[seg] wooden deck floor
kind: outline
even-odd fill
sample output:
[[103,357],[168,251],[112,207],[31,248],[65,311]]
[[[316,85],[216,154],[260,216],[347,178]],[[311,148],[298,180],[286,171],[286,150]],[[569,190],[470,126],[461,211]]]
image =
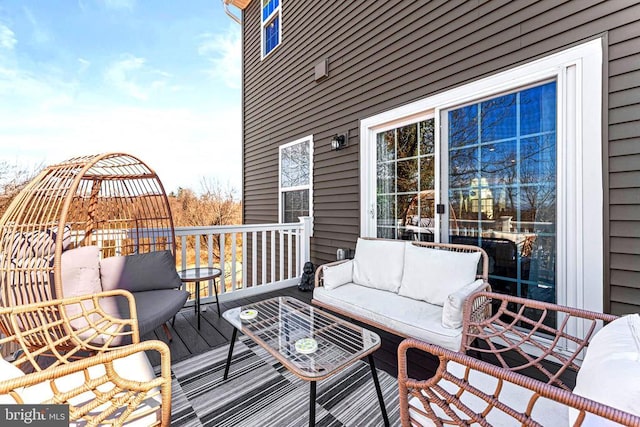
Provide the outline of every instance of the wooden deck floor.
[[[206,311],[202,313],[200,330],[197,326],[197,319],[193,308],[184,308],[176,317],[174,326],[168,325],[173,336],[173,340],[170,344],[164,332],[160,327],[153,333],[142,337],[143,340],[156,339],[163,341],[170,346],[172,363],[179,361],[221,345],[227,345],[232,335],[232,326],[223,319],[218,317],[215,303],[207,305]],[[397,373],[397,347],[402,339],[384,331],[372,329],[381,336],[382,345],[374,354],[376,367],[383,370],[396,377]],[[220,304],[221,312],[242,305],[277,296],[290,296],[309,303],[313,294],[309,292],[301,292],[295,286],[255,296],[240,299]],[[433,374],[436,364],[436,360],[425,355],[417,354],[409,354],[411,368],[410,375],[415,378],[427,378]],[[159,364],[159,360],[156,354],[150,353],[149,358],[153,365]]]

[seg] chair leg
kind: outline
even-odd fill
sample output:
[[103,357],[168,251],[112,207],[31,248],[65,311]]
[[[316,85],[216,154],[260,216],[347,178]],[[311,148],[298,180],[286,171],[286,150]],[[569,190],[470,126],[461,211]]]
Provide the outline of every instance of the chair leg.
[[166,323],[163,323],[162,327],[170,343],[173,340],[172,335]]

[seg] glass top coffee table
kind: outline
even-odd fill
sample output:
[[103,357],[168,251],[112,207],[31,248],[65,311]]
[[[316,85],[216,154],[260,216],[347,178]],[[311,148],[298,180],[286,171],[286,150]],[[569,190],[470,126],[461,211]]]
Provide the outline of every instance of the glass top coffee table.
[[310,409],[309,426],[315,425],[316,382],[329,377],[361,359],[367,356],[385,425],[389,425],[388,419],[373,359],[372,353],[380,347],[380,337],[375,333],[332,315],[292,297],[276,297],[225,311],[222,316],[234,327],[223,379],[227,379],[238,330],[242,332],[267,351],[286,368],[300,378],[310,382]]

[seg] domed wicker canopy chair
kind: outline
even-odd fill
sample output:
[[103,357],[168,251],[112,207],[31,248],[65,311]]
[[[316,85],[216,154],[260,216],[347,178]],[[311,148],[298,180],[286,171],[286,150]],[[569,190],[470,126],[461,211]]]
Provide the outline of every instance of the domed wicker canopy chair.
[[[0,302],[3,307],[12,307],[107,291],[124,289],[132,293],[135,300],[135,308],[130,308],[126,297],[106,302],[103,309],[109,316],[136,319],[141,337],[162,325],[168,334],[166,323],[184,305],[189,293],[180,289],[181,283],[175,268],[175,232],[168,200],[162,184],[155,172],[136,157],[120,152],[74,158],[46,168],[18,194],[0,220]],[[101,331],[95,338],[113,346],[120,339],[117,333],[106,336]],[[0,320],[5,336],[15,333],[13,326]]]

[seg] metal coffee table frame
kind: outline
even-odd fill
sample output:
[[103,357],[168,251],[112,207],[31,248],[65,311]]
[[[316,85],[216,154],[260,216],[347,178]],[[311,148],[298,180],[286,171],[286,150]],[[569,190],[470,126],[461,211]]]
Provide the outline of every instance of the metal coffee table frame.
[[[380,337],[373,332],[341,319],[296,299],[291,297],[277,297],[225,311],[222,316],[234,327],[231,340],[223,378],[227,379],[231,363],[237,332],[241,331],[273,356],[286,368],[300,378],[310,383],[309,418],[309,426],[315,426],[316,383],[335,374],[366,356],[370,367],[385,426],[390,426],[372,354],[376,350],[380,347]],[[295,342],[303,338],[314,338],[319,346],[316,351],[310,354],[303,354],[295,350]],[[253,320],[241,320],[240,313],[250,309],[257,310],[258,314]]]

